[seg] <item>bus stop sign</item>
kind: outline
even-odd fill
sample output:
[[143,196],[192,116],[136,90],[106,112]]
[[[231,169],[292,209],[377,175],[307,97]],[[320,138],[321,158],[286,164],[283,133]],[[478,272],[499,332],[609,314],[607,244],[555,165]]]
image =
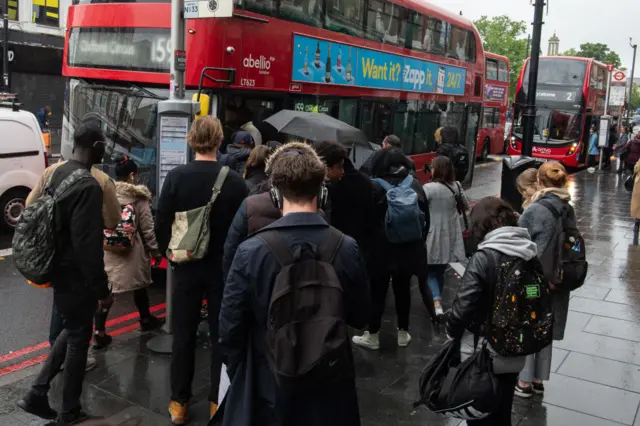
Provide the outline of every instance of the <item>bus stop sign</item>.
[[608,64],[606,68],[607,68],[607,71],[612,72],[614,71],[615,67],[616,66],[612,64]]
[[620,81],[624,80],[626,76],[624,72],[620,71],[619,71],[615,73],[614,74],[613,76],[616,81]]
[[233,17],[233,0],[184,0],[184,19],[191,19],[216,18],[229,17]]

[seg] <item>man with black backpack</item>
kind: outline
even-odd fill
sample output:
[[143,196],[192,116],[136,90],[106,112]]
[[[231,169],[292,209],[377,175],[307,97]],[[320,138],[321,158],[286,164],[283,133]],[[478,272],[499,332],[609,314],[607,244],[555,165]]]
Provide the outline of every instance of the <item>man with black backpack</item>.
[[[27,412],[46,419],[56,419],[51,425],[72,425],[88,417],[81,411],[80,400],[90,340],[92,335],[93,317],[97,307],[108,307],[113,303],[103,262],[103,231],[104,227],[102,211],[103,195],[100,185],[89,171],[92,165],[100,163],[105,151],[105,139],[101,129],[90,124],[81,124],[74,131],[74,151],[71,159],[57,168],[47,183],[43,195],[26,209],[16,229],[13,242],[14,260],[19,271],[29,280],[37,284],[50,283],[54,291],[54,303],[63,321],[64,330],[57,338],[43,367],[26,396],[17,405]],[[60,371],[64,363],[64,386],[62,394],[62,411],[59,415],[50,407],[47,396],[51,382]]]
[[359,426],[360,421],[351,348],[346,326],[363,327],[369,319],[370,300],[366,269],[358,247],[354,240],[329,226],[317,212],[327,195],[324,185],[326,167],[312,148],[302,143],[290,143],[279,148],[269,160],[272,202],[282,211],[283,217],[262,229],[240,245],[235,255],[226,281],[220,314],[219,336],[231,384],[225,398],[223,420],[214,416],[213,423],[228,426],[279,426],[283,425],[328,426]]
[[446,156],[451,160],[454,166],[456,178],[456,181],[464,182],[470,167],[470,158],[469,153],[465,146],[459,142],[459,135],[457,129],[451,126],[444,126],[440,132],[443,143],[437,148],[436,153],[437,156]]

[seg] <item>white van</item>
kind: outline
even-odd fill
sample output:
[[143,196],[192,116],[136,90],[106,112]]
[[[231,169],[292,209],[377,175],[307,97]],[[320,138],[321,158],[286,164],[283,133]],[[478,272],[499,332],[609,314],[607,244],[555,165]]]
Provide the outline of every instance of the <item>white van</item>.
[[44,141],[37,118],[31,112],[20,110],[18,104],[13,104],[9,102],[0,102],[0,230],[6,230],[14,227],[23,211],[28,194],[37,183],[48,162]]

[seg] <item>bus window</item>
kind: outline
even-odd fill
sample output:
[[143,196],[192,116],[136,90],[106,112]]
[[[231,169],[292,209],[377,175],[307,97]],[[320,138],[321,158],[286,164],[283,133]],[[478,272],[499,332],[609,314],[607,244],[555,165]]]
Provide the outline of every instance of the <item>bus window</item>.
[[392,109],[392,101],[384,102],[362,101],[361,105],[360,124],[359,128],[363,130],[369,139],[370,142],[375,142],[381,145],[383,138],[392,133],[392,117],[391,113]]
[[235,0],[234,5],[237,9],[246,10],[268,16],[277,16],[277,0]]
[[356,127],[356,120],[358,101],[354,99],[341,99],[339,102],[339,120],[344,122],[352,126]]
[[451,32],[450,42],[447,46],[447,57],[448,57],[460,60],[467,60],[466,56],[467,54],[467,40],[469,33],[455,26],[451,26]]
[[498,81],[498,74],[499,74],[497,61],[496,61],[492,59],[487,59],[486,62],[486,78],[487,80]]
[[406,16],[405,9],[392,3],[388,3],[377,0],[370,0],[367,15],[367,24],[365,37],[373,40],[395,45],[404,45],[404,41],[402,31],[402,26],[403,18]]
[[425,19],[423,15],[417,13],[413,13],[412,22],[410,26],[411,30],[411,44],[410,48],[414,50],[418,50],[420,51],[424,49],[425,32],[424,27],[424,23]]
[[325,25],[325,29],[363,38],[364,33],[363,24],[363,12],[361,9],[362,2],[355,0],[327,0],[327,7]]
[[[282,0],[280,3],[280,7],[279,16],[283,19],[315,27],[322,27],[322,23],[321,19],[322,15],[322,0]],[[263,0],[248,0],[254,2],[258,2]],[[278,0],[269,0],[275,2]]]
[[499,108],[484,108],[483,111],[482,125],[480,126],[483,128],[493,128],[497,126],[499,121]]
[[498,61],[498,81],[508,83],[509,81],[509,71],[506,62],[502,60]]
[[423,48],[427,53],[442,54],[445,52],[446,38],[446,30],[447,24],[440,20],[429,17],[425,17],[426,29],[423,44]]

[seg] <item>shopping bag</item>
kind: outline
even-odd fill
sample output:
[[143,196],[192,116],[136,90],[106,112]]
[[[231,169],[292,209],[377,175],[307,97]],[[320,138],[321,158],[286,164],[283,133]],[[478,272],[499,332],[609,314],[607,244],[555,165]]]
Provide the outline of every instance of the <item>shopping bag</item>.
[[227,369],[225,364],[223,364],[221,369],[220,382],[218,398],[218,405],[221,406],[230,386],[230,381],[229,377],[227,373]]

